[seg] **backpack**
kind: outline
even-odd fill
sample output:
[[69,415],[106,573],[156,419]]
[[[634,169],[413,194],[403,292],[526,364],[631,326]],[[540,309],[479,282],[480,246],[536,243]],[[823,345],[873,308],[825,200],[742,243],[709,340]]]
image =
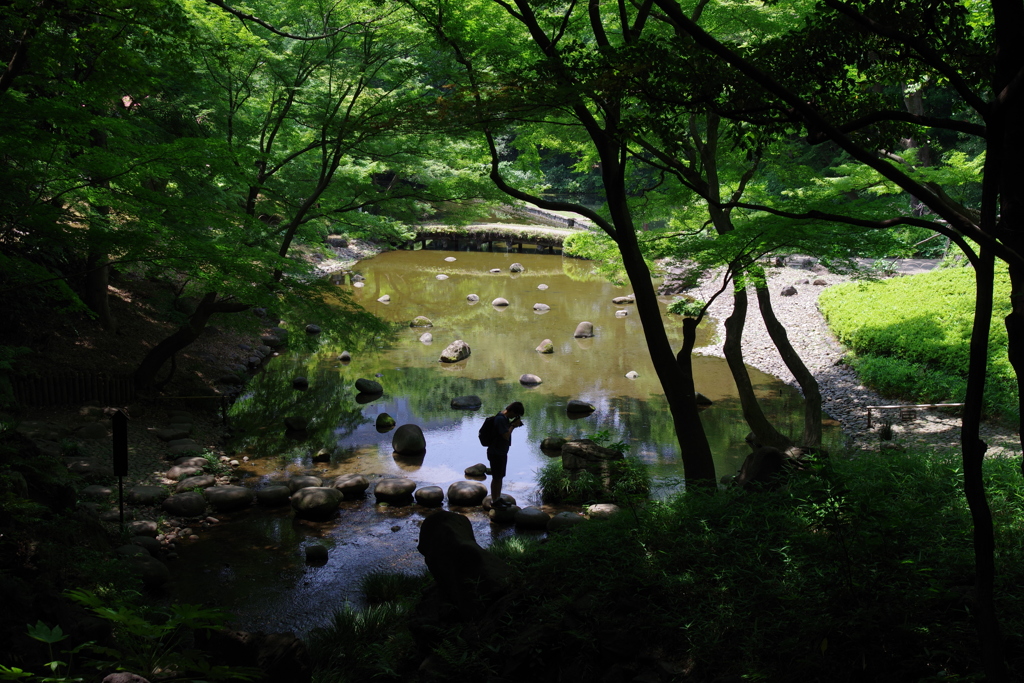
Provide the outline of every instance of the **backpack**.
[[478,435],[481,445],[487,447],[495,443],[498,437],[498,433],[495,424],[495,416],[493,415],[486,418],[479,430]]

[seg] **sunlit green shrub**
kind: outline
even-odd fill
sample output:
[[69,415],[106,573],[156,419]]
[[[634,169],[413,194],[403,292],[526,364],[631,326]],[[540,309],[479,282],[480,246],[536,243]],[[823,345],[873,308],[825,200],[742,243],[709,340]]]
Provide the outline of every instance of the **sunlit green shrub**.
[[[855,354],[850,362],[866,383],[885,395],[917,403],[962,402],[965,393],[970,338],[974,311],[974,270],[969,268],[950,268],[917,275],[872,282],[854,282],[830,288],[821,294],[819,305],[835,336]],[[1015,376],[1007,356],[1007,334],[1002,320],[1009,312],[1009,281],[1004,267],[997,271],[994,309],[991,323],[985,408],[990,416],[1019,421]]]

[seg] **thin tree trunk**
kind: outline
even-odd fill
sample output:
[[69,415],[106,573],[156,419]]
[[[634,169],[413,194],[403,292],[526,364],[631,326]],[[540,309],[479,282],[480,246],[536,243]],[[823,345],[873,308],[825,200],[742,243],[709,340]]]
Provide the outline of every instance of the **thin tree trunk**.
[[774,343],[787,367],[794,376],[801,388],[804,399],[804,429],[800,445],[813,448],[820,447],[822,436],[822,400],[818,383],[789,341],[786,329],[777,319],[772,306],[770,293],[766,285],[757,285],[756,290],[760,311],[770,337]]
[[723,347],[724,354],[737,387],[744,418],[753,433],[756,445],[773,447],[784,451],[792,445],[792,441],[777,430],[765,416],[756,398],[751,381],[742,357],[742,337],[748,306],[748,298],[745,286],[739,285],[734,289],[734,303],[733,312],[725,322],[726,337]]
[[87,260],[85,291],[84,302],[98,317],[101,327],[108,332],[116,332],[117,325],[109,305],[109,285],[110,265],[107,255],[90,254]]
[[218,300],[217,292],[207,292],[197,306],[195,312],[189,317],[188,322],[159,343],[145,356],[134,374],[134,385],[140,389],[152,389],[157,385],[156,377],[161,368],[179,352],[198,339],[213,313],[226,312],[239,312],[249,309],[251,305],[225,300]]
[[987,444],[980,439],[980,427],[987,366],[989,330],[991,321],[994,283],[994,257],[990,250],[983,249],[975,267],[976,281],[976,302],[970,347],[967,387],[961,432],[961,438],[965,493],[973,523],[973,537],[975,554],[977,603],[975,619],[982,651],[982,659],[987,681],[998,683],[1008,680],[1006,666],[1003,657],[1003,643],[994,602],[995,563],[994,558],[995,546],[993,522],[985,491],[982,471]]

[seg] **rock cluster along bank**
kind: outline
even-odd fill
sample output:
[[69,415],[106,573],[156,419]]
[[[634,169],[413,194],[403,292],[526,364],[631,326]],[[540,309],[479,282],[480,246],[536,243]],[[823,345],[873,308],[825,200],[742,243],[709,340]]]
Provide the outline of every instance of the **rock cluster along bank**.
[[[794,263],[768,270],[768,283],[776,316],[786,328],[790,341],[818,382],[822,396],[824,412],[841,424],[849,446],[864,449],[879,448],[880,441],[876,430],[883,419],[892,419],[896,442],[902,445],[926,444],[959,448],[960,416],[919,409],[909,412],[890,410],[872,412],[872,426],[868,426],[868,406],[893,405],[900,402],[884,398],[863,385],[852,368],[841,362],[847,351],[836,341],[818,307],[818,297],[826,288],[848,281],[850,277],[831,273],[809,259],[799,259]],[[774,376],[795,387],[797,383],[769,337],[751,287],[742,347],[746,364]],[[724,321],[732,312],[733,299],[723,294],[713,302],[707,313],[718,322],[715,343],[694,350],[700,354],[724,357],[722,346],[725,338]],[[987,423],[982,426],[982,437],[990,446],[989,455],[1020,453],[1019,437],[1009,429]],[[720,286],[720,279],[710,276],[696,288],[684,293],[699,298],[709,298]],[[791,288],[792,293],[782,294],[785,288]]]

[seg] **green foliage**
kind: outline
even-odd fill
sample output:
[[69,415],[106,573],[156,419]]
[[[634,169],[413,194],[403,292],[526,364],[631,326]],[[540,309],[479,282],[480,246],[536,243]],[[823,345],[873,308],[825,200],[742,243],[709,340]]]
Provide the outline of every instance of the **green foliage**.
[[703,313],[707,304],[700,300],[691,298],[677,297],[667,307],[668,312],[685,317],[697,318]]
[[365,575],[360,582],[360,587],[366,603],[372,607],[386,603],[410,602],[416,600],[429,579],[429,575],[425,573],[417,575],[377,570]]
[[314,671],[314,683],[354,683],[367,680],[390,681],[408,680],[407,675],[413,672],[417,663],[415,647],[407,622],[412,608],[405,602],[387,602],[357,610],[348,605],[344,609],[336,611],[330,625],[312,630],[307,641]]
[[[931,450],[883,455],[866,452],[819,462],[812,473],[801,474],[780,491],[745,494],[737,490],[687,493],[664,503],[649,503],[632,516],[580,527],[576,532],[507,556],[518,576],[529,577],[530,589],[513,609],[512,623],[549,624],[543,641],[510,644],[493,634],[480,649],[496,648],[492,661],[500,663],[512,648],[535,647],[534,667],[572,661],[576,675],[596,677],[617,660],[599,645],[603,629],[613,629],[617,644],[690,668],[688,679],[707,682],[727,676],[748,680],[908,681],[940,676],[974,680],[981,670],[969,594],[974,569],[970,517],[962,492],[962,469],[957,453]],[[997,594],[1005,629],[1016,634],[1024,625],[1018,592],[1024,553],[1015,539],[1024,524],[1024,503],[1014,460],[986,460],[985,477],[992,497],[998,547]],[[1018,676],[1024,669],[1024,661],[1016,652],[1010,664]],[[587,623],[571,637],[569,624]]]
[[222,611],[189,604],[173,604],[166,608],[139,607],[120,602],[111,605],[96,593],[84,590],[71,590],[66,593],[74,600],[105,620],[110,621],[114,628],[114,643],[112,647],[90,646],[90,651],[93,655],[90,666],[105,670],[130,671],[148,677],[160,676],[162,680],[191,680],[197,676],[207,680],[255,680],[259,676],[254,669],[239,667],[233,668],[211,664],[206,655],[192,646],[195,633],[221,629],[229,616]]
[[[918,275],[865,283],[851,283],[831,288],[822,293],[819,304],[834,333],[855,355],[850,361],[866,382],[884,394],[920,403],[945,402],[962,402],[966,385],[969,345],[974,309],[974,274],[971,268],[951,268]],[[988,374],[985,399],[986,413],[1012,421],[1020,420],[1015,375],[1007,357],[1007,333],[1002,319],[1010,312],[1009,281],[1005,268],[997,269],[994,310],[990,330]]]
[[631,502],[637,498],[646,498],[650,490],[651,481],[647,466],[636,458],[627,457],[621,460],[608,462],[606,476],[601,476],[589,471],[583,471],[572,477],[563,469],[561,460],[556,458],[545,463],[538,473],[538,484],[541,489],[543,502],[579,505],[601,502],[615,502],[622,503]]

